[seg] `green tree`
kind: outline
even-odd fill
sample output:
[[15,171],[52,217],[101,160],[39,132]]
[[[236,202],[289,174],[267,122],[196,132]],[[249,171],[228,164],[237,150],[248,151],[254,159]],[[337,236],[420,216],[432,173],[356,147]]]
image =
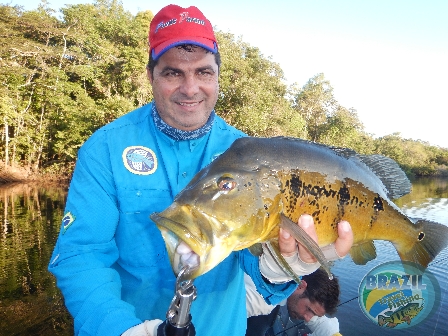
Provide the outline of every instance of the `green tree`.
[[387,156],[393,159],[398,162],[402,162],[405,154],[402,145],[402,139],[400,134],[401,133],[397,132],[383,137],[379,137],[375,142],[376,148],[376,152]]
[[279,135],[304,136],[304,120],[299,116],[294,114],[286,98],[287,88],[283,81],[283,73],[279,65],[270,59],[263,56],[258,48],[251,46],[240,39],[229,33],[217,32],[216,34],[220,48],[220,52],[222,60],[222,66],[220,70],[220,94],[216,108],[217,113],[231,124],[252,136],[266,136]]
[[309,138],[313,141],[319,141],[320,137],[326,126],[327,118],[331,117],[338,108],[338,104],[333,94],[333,89],[329,81],[324,79],[324,74],[319,73],[308,81],[300,90],[295,85],[292,90],[292,107],[302,116],[306,123]]
[[322,124],[320,128],[321,130],[317,140],[322,143],[340,147],[346,147],[354,149],[361,140],[364,133],[364,127],[362,123],[359,119],[356,110],[352,109],[347,109],[339,105],[334,112],[334,113],[326,117],[326,122]]
[[57,161],[72,162],[80,146],[95,129],[136,107],[148,102],[153,97],[145,73],[145,65],[147,57],[147,28],[153,16],[150,11],[142,12],[134,16],[124,10],[120,2],[99,0],[93,5],[69,5],[62,9],[62,21],[55,18],[53,10],[46,8],[46,1],[35,11],[23,11],[20,7],[0,6],[2,36],[6,37],[0,46],[2,64],[0,79],[4,85],[2,92],[2,104],[8,103],[8,116],[3,115],[3,135],[14,130],[9,142],[2,142],[12,162],[20,162],[31,168],[48,165]]
[[[65,5],[61,10],[61,18],[55,16],[47,1],[43,0],[37,10],[25,11],[19,6],[0,5],[0,140],[0,157],[6,166],[22,165],[29,170],[56,169],[60,166],[72,167],[79,147],[99,127],[134,109],[147,103],[153,99],[145,68],[148,57],[147,34],[153,15],[151,11],[138,12],[135,16],[123,9],[121,0],[98,0],[93,4]],[[410,173],[419,175],[448,173],[448,150],[432,146],[424,142],[404,139],[397,133],[374,140],[371,135],[366,134],[354,108],[348,109],[338,104],[333,94],[333,89],[322,73],[315,75],[300,89],[297,84],[287,88],[281,67],[254,47],[231,34],[218,31],[216,35],[219,42],[222,61],[220,72],[220,91],[216,112],[234,126],[253,136],[267,136],[285,135],[304,138],[336,146],[349,147],[363,154],[381,153],[394,159]]]

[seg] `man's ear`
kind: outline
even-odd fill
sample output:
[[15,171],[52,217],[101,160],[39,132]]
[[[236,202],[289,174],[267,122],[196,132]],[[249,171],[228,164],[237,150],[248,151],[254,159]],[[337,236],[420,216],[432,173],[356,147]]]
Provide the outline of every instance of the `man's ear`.
[[295,290],[300,294],[301,294],[306,290],[307,286],[307,284],[305,280],[302,280],[297,289]]

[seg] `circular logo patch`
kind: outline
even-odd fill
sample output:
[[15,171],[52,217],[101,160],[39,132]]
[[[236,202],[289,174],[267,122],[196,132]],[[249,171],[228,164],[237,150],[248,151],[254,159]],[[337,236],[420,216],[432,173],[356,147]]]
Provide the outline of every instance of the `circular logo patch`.
[[157,159],[154,152],[150,149],[142,146],[132,146],[126,148],[123,152],[122,156],[125,167],[131,172],[135,174],[144,175],[148,175],[154,173],[157,168]]
[[395,261],[382,264],[375,267],[363,278],[359,288],[359,302],[361,309],[368,319],[382,328],[401,329],[413,327],[428,317],[432,312],[436,310],[440,300],[440,288],[437,280],[428,270],[424,270],[419,266],[413,263]]

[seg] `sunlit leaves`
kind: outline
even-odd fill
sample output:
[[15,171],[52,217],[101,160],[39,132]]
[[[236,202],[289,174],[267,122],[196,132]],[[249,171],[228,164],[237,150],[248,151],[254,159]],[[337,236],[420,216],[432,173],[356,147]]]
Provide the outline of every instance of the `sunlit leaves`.
[[[81,145],[96,129],[122,115],[151,101],[153,96],[147,79],[145,66],[148,59],[148,28],[154,14],[149,10],[132,15],[124,9],[121,2],[116,0],[98,0],[93,4],[64,5],[58,15],[44,0],[37,10],[25,11],[19,6],[0,5],[0,110],[0,159],[33,169],[73,163]],[[334,97],[333,88],[323,74],[317,74],[301,87],[297,85],[287,86],[280,66],[269,57],[264,56],[259,49],[231,34],[217,31],[217,36],[222,62],[220,73],[220,91],[216,112],[232,125],[253,136],[271,136],[282,135],[299,137],[335,146],[350,147],[363,154],[382,153],[395,159],[410,172],[421,175],[445,170],[448,165],[448,151],[417,141],[403,139],[397,134],[374,140],[372,136],[366,133],[355,109],[341,106]]]
[[304,121],[299,115],[294,114],[286,98],[287,87],[283,80],[283,73],[279,65],[263,55],[258,48],[252,46],[231,34],[218,32],[217,37],[219,43],[222,62],[220,74],[220,95],[216,109],[218,113],[230,123],[250,135],[259,136],[285,135],[298,136],[304,136]]

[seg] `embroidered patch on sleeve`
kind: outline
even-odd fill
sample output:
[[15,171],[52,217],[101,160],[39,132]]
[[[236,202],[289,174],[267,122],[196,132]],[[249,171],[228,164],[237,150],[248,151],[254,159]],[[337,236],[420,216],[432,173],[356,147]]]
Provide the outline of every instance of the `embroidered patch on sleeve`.
[[155,172],[157,168],[157,159],[154,152],[150,149],[142,146],[132,146],[126,148],[123,152],[122,156],[124,164],[127,170],[135,174],[142,175],[147,175],[151,174]]
[[67,212],[64,216],[62,220],[62,230],[63,230],[62,234],[66,234],[65,233],[70,226],[72,225],[75,220],[75,216],[70,213],[72,212]]

